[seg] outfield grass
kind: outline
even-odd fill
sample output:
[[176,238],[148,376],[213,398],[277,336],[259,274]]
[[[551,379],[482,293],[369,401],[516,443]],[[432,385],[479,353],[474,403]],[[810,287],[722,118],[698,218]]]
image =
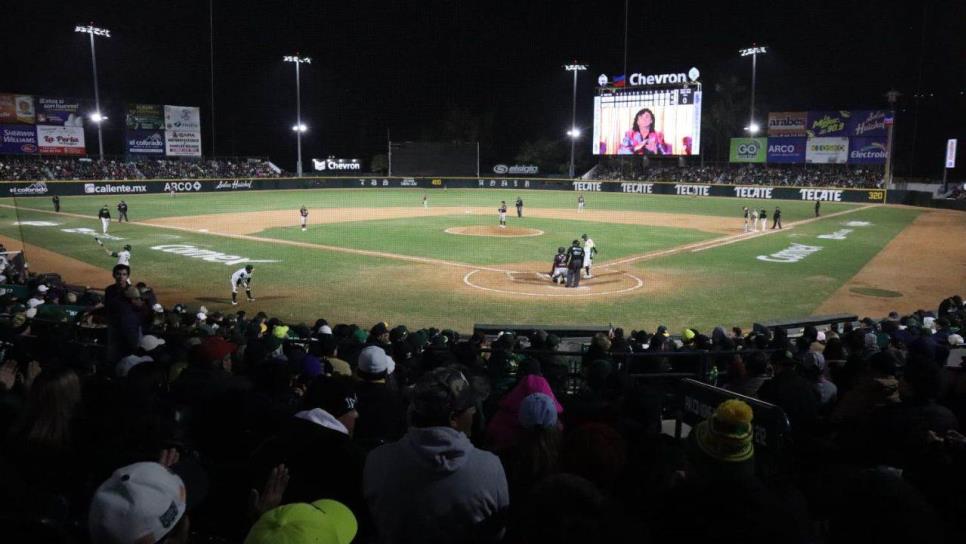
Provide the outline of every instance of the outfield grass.
[[[467,331],[477,322],[555,323],[612,323],[628,328],[695,325],[705,330],[716,324],[749,324],[756,319],[794,318],[810,314],[921,212],[914,209],[875,207],[817,221],[791,230],[695,253],[687,252],[626,265],[649,284],[669,284],[668,290],[634,292],[620,299],[521,299],[465,288],[460,280],[467,270],[289,245],[286,241],[302,241],[485,265],[548,260],[555,248],[588,231],[601,247],[603,261],[680,245],[715,236],[694,230],[525,217],[518,225],[511,209],[511,224],[544,230],[545,235],[532,238],[488,238],[451,235],[442,231],[451,226],[493,225],[495,216],[442,216],[315,225],[305,234],[294,228],[267,230],[256,235],[277,241],[242,239],[131,224],[112,225],[111,233],[125,239],[107,245],[133,244],[134,279],[153,284],[167,306],[178,302],[227,309],[230,273],[241,265],[229,266],[150,249],[161,244],[182,244],[252,259],[280,261],[256,265],[256,304],[245,309],[260,309],[289,320],[312,320],[319,317],[367,326],[379,320],[416,326],[451,326]],[[428,194],[431,206],[489,206],[523,196],[527,208],[572,208],[576,197],[573,193],[552,191],[367,189],[352,190],[271,191],[166,195],[125,195],[133,220],[198,214],[287,209],[294,211],[302,204],[312,207],[420,207],[423,194]],[[86,216],[51,215],[49,198],[16,198],[19,210],[0,208],[0,234],[35,244],[108,271],[114,263],[88,234],[62,231],[66,228],[100,229],[94,214],[105,202],[112,207],[121,197],[62,197],[62,210]],[[589,209],[628,210],[738,217],[742,204],[782,208],[787,223],[812,217],[813,203],[619,194],[585,193]],[[795,263],[768,263],[755,258],[784,250],[794,243],[822,246],[821,250]],[[873,225],[854,228],[843,241],[816,238],[843,228],[842,222],[864,220]],[[853,209],[855,205],[823,202],[823,215]],[[56,221],[57,226],[16,226],[17,221]]]

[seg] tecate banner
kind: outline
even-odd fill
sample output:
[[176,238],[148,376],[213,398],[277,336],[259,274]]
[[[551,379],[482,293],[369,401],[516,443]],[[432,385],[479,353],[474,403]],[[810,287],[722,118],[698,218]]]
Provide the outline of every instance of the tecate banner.
[[33,96],[28,95],[0,94],[0,124],[35,124],[35,112]]
[[151,104],[128,104],[125,121],[127,130],[156,130],[164,128],[164,116],[161,105]]
[[80,107],[80,101],[75,99],[70,99],[47,97],[38,97],[36,101],[36,121],[38,125],[45,125],[83,127],[83,118]]
[[0,153],[7,154],[34,154],[38,153],[37,137],[35,127],[23,125],[0,125]]
[[165,154],[168,156],[186,156],[199,157],[202,155],[201,144],[201,131],[166,130],[164,135],[165,145]]
[[848,164],[884,164],[886,160],[887,154],[886,142],[884,137],[855,137],[850,139],[849,145]]
[[128,130],[126,133],[126,143],[127,153],[137,155],[163,155],[165,152],[165,144],[164,131],[160,130]]
[[766,156],[766,146],[767,142],[765,138],[731,138],[729,160],[733,163],[761,163],[765,162]]
[[791,164],[805,162],[806,154],[806,138],[802,137],[795,138],[783,137],[769,137],[767,141],[767,153],[766,157],[768,163]]
[[847,127],[849,137],[862,137],[879,139],[884,141],[886,137],[886,126],[885,121],[887,116],[891,115],[891,112],[884,110],[858,110],[852,112]]
[[164,105],[164,121],[166,130],[193,131],[201,131],[200,120],[200,110],[196,107],[188,107]]
[[812,111],[808,113],[806,135],[811,138],[837,136],[847,136],[847,125],[851,118],[851,112],[847,111]]
[[36,127],[39,150],[40,154],[61,155],[86,155],[84,131],[83,127],[57,126],[39,125]]
[[770,112],[768,118],[768,127],[767,134],[769,138],[792,137],[806,137],[807,112]]
[[848,159],[849,139],[845,137],[821,137],[819,138],[809,138],[806,143],[806,163],[825,164],[845,163]]

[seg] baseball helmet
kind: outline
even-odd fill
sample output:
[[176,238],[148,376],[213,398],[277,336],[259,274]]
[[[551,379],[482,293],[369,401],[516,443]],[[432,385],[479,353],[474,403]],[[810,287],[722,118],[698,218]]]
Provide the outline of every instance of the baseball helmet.
[[254,266],[250,264],[248,265],[246,265],[245,268],[246,271],[252,271],[254,268]]
[[561,247],[558,247],[558,253],[564,253],[566,250],[567,249],[563,246],[559,246]]
[[133,247],[129,244],[125,244],[123,247],[124,250],[131,250],[132,248]]
[[579,246],[580,244],[579,240],[574,239],[572,243],[573,246]]
[[585,240],[589,237],[588,236],[585,232],[585,234],[582,234],[581,238]]

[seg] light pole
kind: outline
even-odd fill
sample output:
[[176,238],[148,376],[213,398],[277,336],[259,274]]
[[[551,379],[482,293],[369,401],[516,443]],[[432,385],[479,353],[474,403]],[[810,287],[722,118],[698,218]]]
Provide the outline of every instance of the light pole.
[[572,113],[572,118],[571,129],[567,131],[567,135],[571,138],[570,165],[569,170],[569,175],[572,180],[575,176],[575,143],[580,134],[579,128],[577,130],[575,117],[576,111],[576,103],[577,81],[578,72],[587,70],[589,66],[582,64],[577,64],[575,60],[574,63],[564,66],[565,70],[573,73],[573,90]]
[[304,63],[311,64],[311,58],[307,57],[301,57],[297,54],[293,56],[284,56],[283,60],[287,62],[291,62],[295,64],[297,105],[297,123],[291,129],[297,133],[297,176],[301,177],[303,173],[302,162],[302,149],[301,142],[302,134],[307,131],[306,125],[302,123],[301,116],[300,93],[300,64]]
[[92,60],[92,69],[95,103],[95,109],[94,113],[90,115],[90,119],[97,124],[97,128],[99,149],[99,158],[102,162],[104,158],[102,131],[102,122],[108,118],[102,114],[100,109],[95,46],[94,36],[110,38],[110,31],[106,29],[95,27],[92,21],[88,26],[78,25],[75,26],[75,32],[83,33],[87,33],[89,36]]
[[759,126],[755,121],[755,102],[756,80],[757,56],[760,54],[766,54],[766,47],[753,44],[752,47],[738,50],[741,57],[752,56],[752,79],[749,122],[747,129],[752,136],[756,134],[759,130]]

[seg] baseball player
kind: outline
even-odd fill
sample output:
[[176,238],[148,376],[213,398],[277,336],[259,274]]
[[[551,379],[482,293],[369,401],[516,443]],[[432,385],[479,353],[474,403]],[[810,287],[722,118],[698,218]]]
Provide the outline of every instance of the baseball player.
[[303,205],[301,207],[299,212],[300,216],[301,231],[306,231],[307,218],[309,214],[308,209]]
[[767,224],[768,214],[766,209],[762,208],[759,212],[759,216],[761,224],[761,230],[763,231],[767,230]]
[[124,200],[122,200],[117,204],[118,218],[118,223],[125,221],[129,222],[128,215],[127,217],[128,206]]
[[428,200],[427,195],[424,195],[422,199],[422,202],[423,208],[428,208]]
[[506,220],[507,206],[505,201],[501,201],[501,205],[498,209],[499,217],[499,224],[500,228],[506,228]]
[[757,232],[758,214],[758,209],[752,209],[750,214],[751,222],[751,232]]
[[743,232],[749,232],[749,217],[750,213],[748,207],[746,206],[742,208],[743,212]]
[[820,215],[820,201],[817,201],[816,200],[814,209],[815,217],[819,217]]
[[554,256],[551,275],[551,282],[562,284],[566,281],[567,271],[567,264],[568,256],[566,252],[566,247],[560,246],[557,251],[557,254]]
[[112,251],[104,246],[103,242],[99,238],[95,237],[95,240],[109,256],[117,258],[116,265],[125,265],[130,266],[131,252],[132,247],[129,243],[124,245],[121,251]]
[[55,195],[52,198],[55,213],[56,212],[60,212],[60,200],[59,196]]
[[772,229],[778,228],[779,229],[783,229],[782,224],[781,215],[781,211],[779,207],[776,207],[773,216],[773,224]]
[[238,287],[244,284],[244,288],[246,292],[248,302],[252,302],[255,300],[252,295],[251,288],[251,283],[254,266],[249,264],[233,273],[231,277],[232,293],[231,305],[237,305],[237,293]]
[[584,258],[584,250],[581,246],[579,240],[573,240],[572,244],[567,253],[568,258],[567,263],[567,274],[566,287],[571,288],[575,288],[579,286],[580,279]]
[[577,212],[579,213],[583,211],[585,206],[585,199],[582,193],[581,192],[578,196],[577,203]]
[[106,203],[97,214],[100,219],[102,227],[102,234],[107,234],[109,226],[111,221],[111,217],[110,212]]
[[517,196],[515,204],[518,218],[522,218],[523,208],[524,204],[522,198]]
[[593,257],[596,255],[597,251],[594,241],[586,234],[582,234],[582,238],[584,242],[583,250],[584,248],[583,266],[585,270],[584,278],[587,279],[592,278],[591,269]]

